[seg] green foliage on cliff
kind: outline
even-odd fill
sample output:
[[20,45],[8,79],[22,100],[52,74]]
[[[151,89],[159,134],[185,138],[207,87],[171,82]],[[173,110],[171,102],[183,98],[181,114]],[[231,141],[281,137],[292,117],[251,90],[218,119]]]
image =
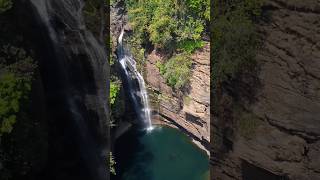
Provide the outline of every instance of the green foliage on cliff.
[[246,71],[252,71],[256,66],[255,55],[259,44],[258,35],[254,23],[260,17],[261,13],[262,0],[247,0],[243,1],[237,0],[222,5],[217,3],[213,8],[221,10],[219,11],[215,11],[214,18],[212,24],[212,59],[211,67],[213,68],[213,80],[215,81],[219,80],[221,82],[226,80],[235,78],[240,73]]
[[152,44],[159,48],[164,48],[168,46],[172,47],[179,42],[189,40],[195,41],[200,40],[201,36],[205,29],[205,25],[209,19],[209,0],[199,0],[177,1],[166,0],[158,1],[148,0],[142,1],[128,0],[127,3],[129,19],[135,34],[142,44],[151,41]]
[[130,51],[133,56],[137,62],[137,67],[140,72],[143,72],[143,67],[146,59],[145,56],[145,47],[144,49],[141,45],[141,40],[140,40],[135,36],[131,36],[128,40],[128,44],[130,44]]
[[42,169],[47,157],[47,136],[48,132],[46,124],[46,119],[42,118],[44,111],[43,103],[39,102],[43,98],[42,94],[31,97],[32,91],[42,92],[37,80],[35,88],[33,87],[34,77],[36,70],[36,66],[33,54],[36,52],[34,48],[35,42],[27,35],[32,32],[31,20],[22,16],[28,13],[26,8],[21,7],[24,3],[18,0],[0,0],[0,78],[0,171],[0,180],[27,179],[35,179],[35,172],[39,172]]
[[253,25],[250,20],[245,17],[238,15],[228,19],[226,18],[219,18],[215,23],[215,27],[213,31],[214,41],[212,45],[213,55],[213,66],[216,70],[214,75],[218,77],[223,81],[229,78],[234,78],[239,72],[247,69],[248,70],[255,66],[255,52],[257,48],[257,36]]
[[190,54],[194,52],[197,49],[202,48],[205,44],[205,42],[201,40],[195,40],[197,41],[191,40],[187,40],[179,42],[177,46],[178,50],[181,50]]
[[21,87],[19,89],[20,84],[18,80],[13,73],[4,73],[0,78],[0,117],[1,121],[0,128],[0,136],[5,133],[9,133],[12,131],[14,123],[16,122],[16,115],[19,111],[19,102],[21,99],[22,94]]
[[17,114],[18,114],[23,101],[26,100],[31,89],[31,84],[33,72],[36,67],[33,62],[32,58],[26,55],[26,52],[22,49],[11,46],[4,46],[0,51],[1,56],[0,57],[0,137],[5,133],[9,133],[11,132],[16,121]]
[[188,83],[190,75],[191,75],[191,68],[192,62],[190,58],[185,54],[180,54],[175,56],[168,60],[165,64],[157,63],[157,66],[162,74],[166,80],[167,84],[176,89],[179,89],[183,87]]
[[110,98],[109,96],[110,100],[110,104],[113,105],[115,102],[118,94],[120,90],[120,86],[119,82],[117,82],[111,81],[110,84]]
[[[204,43],[201,38],[206,32],[206,25],[208,24],[210,17],[210,0],[188,0],[184,1],[176,0],[164,0],[160,1],[148,0],[141,1],[131,0],[127,0],[126,5],[128,10],[129,22],[133,29],[133,34],[129,43],[132,48],[132,53],[137,60],[138,64],[143,64],[144,56],[144,50],[153,45],[158,50],[165,54],[167,59],[163,64],[159,63],[157,65],[161,73],[166,80],[167,84],[174,88],[179,89],[183,87],[187,83],[191,73],[191,60],[187,57],[196,50],[203,47]],[[172,54],[179,54],[172,57]]]
[[[254,83],[248,82],[252,79],[246,77],[256,77],[257,67],[256,55],[259,49],[260,43],[260,39],[256,25],[259,21],[261,14],[261,7],[263,4],[263,0],[232,0],[230,1],[214,1],[214,9],[217,9],[213,15],[211,31],[211,76],[212,80],[211,87],[212,107],[222,107],[220,108],[212,108],[213,115],[217,117],[221,122],[225,121],[227,123],[232,122],[237,128],[237,130],[242,137],[249,138],[253,138],[259,123],[259,119],[244,108],[238,108],[245,106],[248,101],[245,101],[241,98],[245,98],[243,91],[250,91]],[[232,117],[223,115],[230,111],[234,113]],[[221,133],[225,130],[221,128]],[[254,97],[253,92],[250,96]]]
[[109,155],[109,168],[110,172],[112,175],[116,175],[116,171],[115,166],[116,162],[112,152],[110,152]]
[[111,108],[110,111],[110,121],[109,125],[111,128],[117,126],[117,124],[118,120],[122,117],[125,104],[123,97],[120,92],[121,92],[122,85],[121,82],[118,77],[113,75],[112,77],[111,75],[110,88],[110,98],[109,96]]
[[13,5],[13,4],[12,0],[0,0],[0,14],[10,9]]

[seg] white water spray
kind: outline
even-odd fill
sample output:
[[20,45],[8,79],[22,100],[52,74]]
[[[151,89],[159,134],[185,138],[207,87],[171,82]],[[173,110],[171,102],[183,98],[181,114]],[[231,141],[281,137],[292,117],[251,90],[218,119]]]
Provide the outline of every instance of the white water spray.
[[[134,105],[134,107],[137,113],[143,121],[145,126],[146,126],[147,131],[151,131],[153,128],[151,120],[151,119],[148,96],[145,85],[145,82],[142,75],[139,73],[136,67],[136,61],[127,53],[125,53],[124,48],[122,42],[123,40],[124,30],[122,29],[121,33],[118,39],[119,47],[118,51],[119,61],[123,70],[124,70],[127,79],[131,98],[132,98]],[[138,82],[139,87],[139,91],[135,91],[133,88],[134,79],[136,79]],[[137,97],[137,96],[140,97],[142,106],[143,107],[139,106],[139,101]]]

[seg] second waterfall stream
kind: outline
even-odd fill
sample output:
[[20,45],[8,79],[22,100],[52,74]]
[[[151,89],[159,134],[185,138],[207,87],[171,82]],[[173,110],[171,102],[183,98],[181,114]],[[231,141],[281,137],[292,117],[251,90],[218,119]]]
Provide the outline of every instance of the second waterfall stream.
[[[123,44],[123,41],[124,29],[122,29],[121,33],[118,39],[118,59],[121,65],[121,68],[124,70],[126,79],[128,84],[128,90],[130,94],[131,99],[132,99],[135,111],[142,122],[147,131],[151,131],[153,128],[151,120],[151,116],[148,96],[145,84],[145,82],[142,75],[138,71],[136,66],[136,62],[132,56],[125,48]],[[137,82],[138,82],[138,87],[136,87]]]

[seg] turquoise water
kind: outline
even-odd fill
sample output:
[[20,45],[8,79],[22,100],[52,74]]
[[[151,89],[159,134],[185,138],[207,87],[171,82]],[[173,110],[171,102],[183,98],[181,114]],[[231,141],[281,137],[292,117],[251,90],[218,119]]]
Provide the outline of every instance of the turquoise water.
[[152,132],[141,131],[133,129],[128,132],[117,140],[115,149],[117,163],[116,168],[117,175],[111,179],[124,180],[209,180],[209,160],[206,154],[191,142],[190,138],[185,135],[176,129],[165,127],[156,127]]

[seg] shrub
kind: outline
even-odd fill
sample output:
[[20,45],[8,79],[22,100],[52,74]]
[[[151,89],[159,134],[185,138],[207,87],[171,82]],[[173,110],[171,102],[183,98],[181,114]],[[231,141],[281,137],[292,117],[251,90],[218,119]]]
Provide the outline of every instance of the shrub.
[[159,61],[156,62],[156,67],[158,68],[161,75],[164,75],[165,73],[165,65]]
[[115,103],[117,96],[120,90],[120,86],[119,82],[110,81],[110,102],[111,106]]
[[16,118],[22,106],[22,102],[27,99],[31,88],[32,79],[34,71],[36,67],[34,63],[32,58],[26,54],[25,50],[23,49],[8,45],[1,47],[0,50],[0,73],[1,71],[0,78],[0,137],[5,133],[9,133],[11,132],[16,121]]
[[111,174],[116,175],[116,171],[115,166],[116,162],[112,152],[110,152],[109,155],[109,169]]
[[201,40],[185,40],[180,42],[179,42],[177,46],[178,50],[181,49],[183,51],[191,54],[192,53],[196,50],[203,47],[205,44],[205,42]]
[[150,34],[150,39],[152,43],[161,48],[165,47],[164,46],[170,44],[173,39],[173,35],[175,22],[174,21],[171,17],[167,16],[159,17],[160,18],[154,18],[149,27],[148,30]]
[[145,44],[149,41],[158,48],[163,48],[174,44],[178,41],[191,40],[199,40],[204,30],[205,25],[210,13],[209,6],[209,0],[185,1],[176,1],[172,2],[171,0],[153,1],[152,0],[140,1],[128,0],[127,2],[129,20],[133,28],[134,33],[141,41],[141,43]]
[[187,56],[183,54],[179,55],[177,55],[167,61],[164,65],[163,75],[166,80],[167,84],[176,89],[179,89],[185,86],[189,81],[189,80],[191,73],[191,67],[192,63],[191,59]]
[[214,81],[218,80],[222,82],[228,79],[233,79],[240,73],[246,71],[252,71],[256,66],[255,56],[259,43],[258,35],[253,21],[260,15],[260,9],[262,4],[262,0],[246,0],[244,1],[236,1],[232,4],[226,5],[226,9],[220,8],[226,10],[219,15],[215,14],[215,18],[213,19],[212,38],[212,60],[211,67],[214,68],[212,76]]
[[27,95],[31,89],[31,81],[27,79],[17,77],[15,74],[8,72],[5,73],[0,76],[0,123],[1,121],[0,128],[0,137],[5,133],[9,133],[11,132],[16,121],[16,116],[20,109],[21,103],[21,101],[27,98]]
[[12,8],[13,4],[12,0],[0,0],[0,13],[2,13]]

